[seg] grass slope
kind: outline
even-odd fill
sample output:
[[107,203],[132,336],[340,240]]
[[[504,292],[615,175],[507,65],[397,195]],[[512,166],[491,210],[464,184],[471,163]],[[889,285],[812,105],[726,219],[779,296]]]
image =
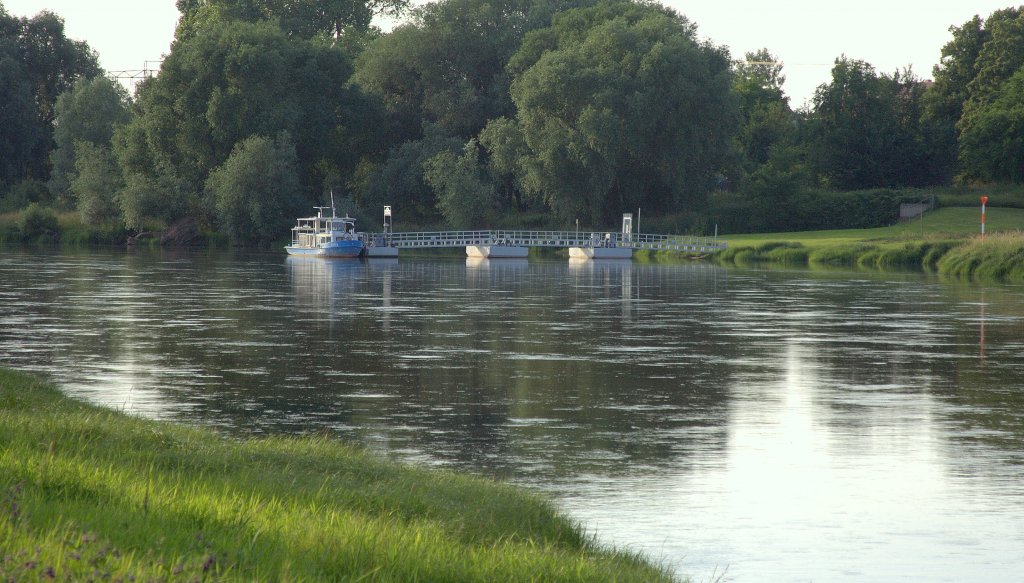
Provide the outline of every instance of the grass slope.
[[[965,238],[978,234],[980,230],[980,208],[943,208],[926,214],[923,219],[917,219],[891,226],[871,229],[861,229],[733,235],[721,235],[732,246],[752,247],[766,243],[786,242],[813,245],[881,241],[899,241],[942,238]],[[1020,230],[1024,229],[1024,209],[1008,208],[988,208],[986,215],[986,232],[993,233]]]
[[874,269],[913,268],[938,271],[942,275],[959,279],[976,279],[1019,282],[1024,280],[1024,209],[1008,208],[991,209],[987,214],[986,229],[988,235],[984,241],[980,237],[980,213],[977,209],[949,208],[929,213],[923,219],[888,227],[872,229],[763,234],[728,237],[730,248],[714,256],[717,263],[747,265],[761,263],[792,265],[860,267]]
[[997,233],[982,240],[979,237],[953,249],[939,260],[937,266],[940,272],[946,276],[965,280],[972,279],[1018,282],[1024,282],[1024,234]]
[[542,499],[521,490],[482,479],[398,465],[326,438],[229,439],[208,430],[140,419],[65,398],[55,388],[25,375],[0,369],[0,577],[6,580],[321,581],[672,581],[671,575],[636,556],[600,549]]

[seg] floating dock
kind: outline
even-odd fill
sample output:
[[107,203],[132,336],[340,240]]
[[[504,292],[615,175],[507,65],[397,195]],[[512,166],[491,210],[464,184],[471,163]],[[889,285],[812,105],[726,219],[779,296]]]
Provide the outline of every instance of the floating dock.
[[613,259],[629,259],[636,249],[658,251],[666,250],[695,253],[710,253],[725,249],[728,244],[717,238],[651,234],[634,234],[632,214],[623,214],[622,232],[502,230],[409,232],[391,232],[391,207],[385,207],[384,231],[379,233],[360,233],[367,257],[397,257],[400,249],[420,249],[464,247],[468,257],[491,258],[526,258],[530,247],[567,248],[572,260]]

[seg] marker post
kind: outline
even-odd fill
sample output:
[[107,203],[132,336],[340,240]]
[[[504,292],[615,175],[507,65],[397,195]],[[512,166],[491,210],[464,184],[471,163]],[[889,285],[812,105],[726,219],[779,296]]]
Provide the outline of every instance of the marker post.
[[981,196],[981,223],[980,227],[981,233],[981,238],[983,242],[985,238],[985,222],[986,206],[988,198],[987,196]]

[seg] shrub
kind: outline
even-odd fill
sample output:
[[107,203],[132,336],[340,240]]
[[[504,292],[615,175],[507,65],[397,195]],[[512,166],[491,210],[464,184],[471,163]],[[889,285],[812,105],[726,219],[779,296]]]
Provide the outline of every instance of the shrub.
[[45,184],[38,181],[29,179],[20,182],[11,187],[4,197],[0,197],[0,212],[8,212],[17,211],[25,208],[32,203],[49,204],[52,198]]
[[207,194],[213,202],[220,220],[224,225],[233,243],[267,243],[287,232],[300,204],[300,183],[297,171],[298,159],[293,141],[287,133],[283,133],[275,140],[262,136],[253,136],[237,144],[227,161],[211,173],[206,183]]
[[19,220],[20,236],[23,242],[38,243],[57,243],[60,239],[60,232],[57,217],[53,210],[41,207],[37,203],[32,203],[21,214]]
[[772,200],[751,198],[737,193],[717,193],[712,197],[709,213],[710,221],[719,224],[723,232],[739,233],[872,228],[894,224],[898,220],[899,204],[906,202],[919,202],[923,195],[918,191],[904,191],[888,189],[837,192],[825,190],[799,191],[788,197]]

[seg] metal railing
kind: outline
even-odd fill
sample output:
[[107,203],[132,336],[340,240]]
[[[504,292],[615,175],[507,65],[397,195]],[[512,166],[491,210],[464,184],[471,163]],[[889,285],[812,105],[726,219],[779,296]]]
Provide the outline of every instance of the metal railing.
[[488,230],[484,231],[441,231],[429,232],[361,233],[360,238],[367,247],[432,248],[474,246],[511,246],[568,248],[573,247],[589,248],[616,247],[655,250],[673,250],[695,252],[711,252],[727,248],[727,244],[715,238],[649,234],[630,234],[626,236],[615,232],[533,231],[515,230]]

